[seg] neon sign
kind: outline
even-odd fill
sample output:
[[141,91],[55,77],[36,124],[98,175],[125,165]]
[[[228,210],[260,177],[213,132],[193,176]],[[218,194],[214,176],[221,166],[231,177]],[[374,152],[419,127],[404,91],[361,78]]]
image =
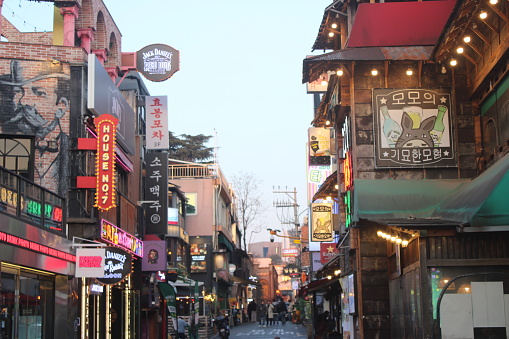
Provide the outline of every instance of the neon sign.
[[352,164],[350,154],[350,152],[346,152],[346,154],[343,165],[344,180],[345,190],[349,190],[352,186],[353,182],[352,181]]
[[0,231],[0,240],[7,243],[21,247],[37,252],[54,257],[65,260],[71,262],[76,262],[76,256],[53,248],[43,245],[12,235]]
[[115,226],[102,218],[101,223],[101,238],[107,242],[120,247],[137,256],[143,257],[143,242],[130,234]]
[[94,207],[98,207],[101,211],[106,211],[116,206],[115,199],[115,170],[115,153],[114,148],[116,140],[116,127],[118,123],[118,119],[108,114],[104,114],[94,119],[95,120],[97,131],[96,177],[96,188],[95,203]]
[[347,191],[344,197],[345,213],[345,227],[347,228],[351,226],[351,191]]

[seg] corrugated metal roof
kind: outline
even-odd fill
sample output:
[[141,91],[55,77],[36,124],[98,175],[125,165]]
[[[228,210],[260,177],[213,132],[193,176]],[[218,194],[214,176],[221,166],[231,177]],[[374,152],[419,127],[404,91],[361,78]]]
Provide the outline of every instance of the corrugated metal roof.
[[324,54],[317,56],[312,56],[304,59],[303,66],[303,83],[309,82],[312,79],[316,78],[325,71],[325,73],[331,64],[335,62],[356,61],[388,61],[397,60],[402,61],[406,60],[419,61],[429,60],[434,47],[432,46],[402,46],[398,47],[374,47],[352,48],[343,49]]

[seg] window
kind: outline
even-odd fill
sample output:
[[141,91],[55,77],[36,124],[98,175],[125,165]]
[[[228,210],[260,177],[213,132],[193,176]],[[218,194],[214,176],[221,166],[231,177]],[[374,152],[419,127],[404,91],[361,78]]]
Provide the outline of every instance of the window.
[[33,163],[31,151],[32,147],[32,139],[24,138],[0,138],[0,166],[2,166],[29,180],[33,180],[33,172],[31,167]]
[[197,215],[197,193],[185,193],[186,199],[187,197],[186,211],[186,215]]

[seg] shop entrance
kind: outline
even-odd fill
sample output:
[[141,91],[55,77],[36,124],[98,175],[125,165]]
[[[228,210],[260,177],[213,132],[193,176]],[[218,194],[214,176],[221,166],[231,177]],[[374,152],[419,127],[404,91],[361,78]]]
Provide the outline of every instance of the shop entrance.
[[54,281],[54,277],[52,274],[8,264],[1,263],[0,270],[0,339],[7,338],[31,339],[34,338],[41,339],[54,337]]

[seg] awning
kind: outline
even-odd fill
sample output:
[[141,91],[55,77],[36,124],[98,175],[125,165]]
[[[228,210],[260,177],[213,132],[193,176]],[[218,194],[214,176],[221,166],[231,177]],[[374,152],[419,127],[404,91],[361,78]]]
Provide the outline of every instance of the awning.
[[355,19],[347,45],[351,47],[386,46],[396,46],[435,45],[449,17],[456,2],[455,0],[443,1],[405,2],[381,3],[362,3],[358,5],[357,13]]
[[299,291],[299,297],[303,297],[310,293],[322,291],[320,292],[328,292],[331,287],[341,292],[342,290],[341,286],[339,283],[339,277],[335,276],[330,279],[326,279],[328,278],[313,281],[302,287]]
[[233,246],[224,234],[220,233],[219,232],[218,239],[219,244],[222,244],[231,252],[235,251]]
[[441,180],[368,180],[358,179],[354,181],[354,203],[352,221],[358,221],[364,219],[395,225],[453,225],[476,226],[494,226],[509,225],[509,212],[506,201],[509,190],[509,155],[506,155],[476,178],[468,180],[461,179]]
[[252,285],[259,287],[261,287],[261,285],[260,283],[234,276],[230,276],[231,280],[234,282],[245,286]]

